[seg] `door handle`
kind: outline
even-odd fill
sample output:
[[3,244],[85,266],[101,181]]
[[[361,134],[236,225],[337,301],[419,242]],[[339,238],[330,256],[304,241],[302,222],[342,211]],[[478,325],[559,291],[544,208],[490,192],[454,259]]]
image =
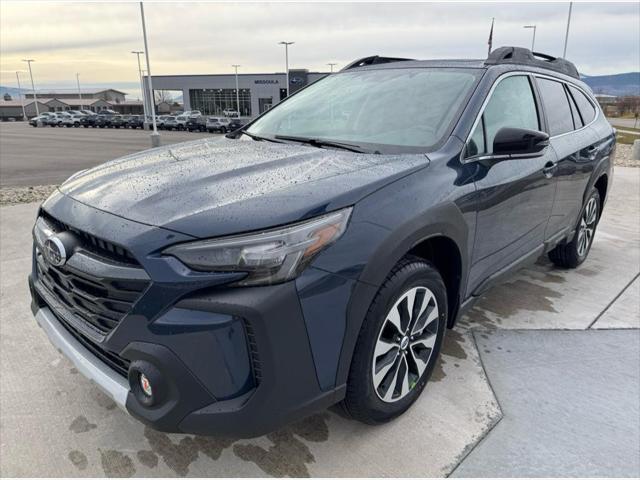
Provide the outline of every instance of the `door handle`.
[[552,161],[548,161],[550,162],[547,162],[542,170],[542,171],[546,178],[552,178],[557,168],[557,163]]

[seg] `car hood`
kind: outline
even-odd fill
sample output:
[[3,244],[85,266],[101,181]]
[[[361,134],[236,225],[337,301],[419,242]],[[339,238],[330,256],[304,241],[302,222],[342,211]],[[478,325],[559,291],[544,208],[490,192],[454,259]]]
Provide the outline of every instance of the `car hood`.
[[365,154],[293,144],[286,144],[251,140],[243,136],[243,140],[221,139],[205,139],[148,150],[124,157],[75,174],[60,187],[62,193],[89,206],[138,222],[169,229],[197,237],[216,236],[270,227],[308,218],[349,205],[395,179],[429,164],[425,155],[389,155]]

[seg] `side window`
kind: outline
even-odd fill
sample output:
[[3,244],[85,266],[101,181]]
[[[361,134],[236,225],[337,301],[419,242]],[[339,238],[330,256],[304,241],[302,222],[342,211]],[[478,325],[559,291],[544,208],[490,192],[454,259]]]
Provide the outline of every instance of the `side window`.
[[494,90],[489,101],[486,106],[481,119],[471,136],[467,148],[467,156],[474,156],[473,150],[477,149],[476,155],[486,153],[490,155],[493,151],[493,142],[496,134],[501,128],[506,127],[522,128],[534,130],[539,130],[539,121],[534,96],[528,76],[509,76],[501,81]]
[[573,118],[574,124],[575,129],[578,129],[584,126],[582,119],[574,100],[571,95],[568,95],[569,99],[570,106]]
[[585,124],[589,124],[595,117],[596,112],[593,105],[587,98],[583,92],[573,86],[569,86],[570,91],[573,97],[577,104],[579,110],[581,114],[583,120]]
[[571,109],[563,84],[557,81],[539,78],[537,80],[541,94],[543,104],[549,127],[549,132],[551,136],[557,135],[569,132],[574,129],[573,120]]

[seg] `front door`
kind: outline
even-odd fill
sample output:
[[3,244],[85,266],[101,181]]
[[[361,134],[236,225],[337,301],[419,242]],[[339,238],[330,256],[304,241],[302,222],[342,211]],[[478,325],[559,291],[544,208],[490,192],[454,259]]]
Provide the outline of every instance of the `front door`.
[[[476,232],[468,286],[470,294],[485,282],[489,277],[534,252],[543,245],[547,225],[553,206],[556,186],[553,176],[557,159],[554,150],[549,147],[542,156],[533,158],[501,160],[478,161],[478,173],[475,180],[477,201]],[[504,127],[524,128],[534,130],[543,130],[542,118],[539,114],[540,108],[533,90],[532,79],[528,74],[504,76],[495,87],[469,140],[471,153],[492,155],[493,149],[493,140],[497,132]]]

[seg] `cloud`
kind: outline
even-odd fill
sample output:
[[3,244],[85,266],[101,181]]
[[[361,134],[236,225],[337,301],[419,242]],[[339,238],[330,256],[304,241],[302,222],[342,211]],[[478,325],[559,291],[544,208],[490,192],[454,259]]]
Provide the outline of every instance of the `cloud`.
[[[285,40],[296,41],[290,50],[291,67],[325,70],[327,61],[343,65],[361,56],[380,54],[419,58],[483,58],[486,54],[488,29],[492,17],[496,18],[494,45],[529,46],[532,32],[521,27],[532,22],[537,25],[536,49],[556,56],[562,53],[568,3],[246,3],[163,3],[146,3],[152,69],[155,74],[212,73],[231,72],[231,63],[241,63],[243,72],[284,71],[283,52],[277,41]],[[39,84],[72,82],[76,71],[87,82],[131,82],[137,79],[137,66],[130,50],[143,49],[138,3],[99,3],[3,2],[0,18],[0,44],[2,60],[1,83],[11,83],[16,76],[10,74],[12,69],[23,69],[20,59],[27,55],[35,59],[34,72]],[[574,3],[568,54],[582,72],[590,74],[615,73],[640,69],[640,6],[636,3]]]

